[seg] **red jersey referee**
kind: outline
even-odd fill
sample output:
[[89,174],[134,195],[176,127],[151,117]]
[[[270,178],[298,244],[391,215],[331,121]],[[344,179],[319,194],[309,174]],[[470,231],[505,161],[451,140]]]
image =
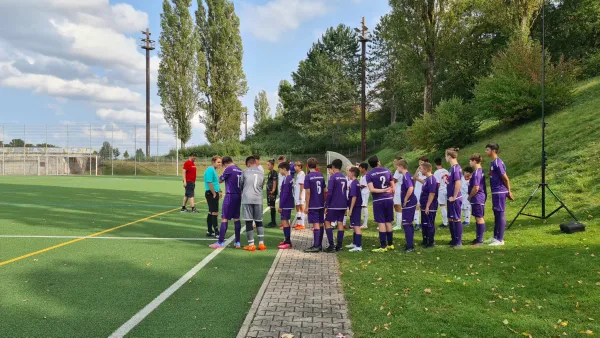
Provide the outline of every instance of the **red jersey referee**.
[[195,206],[194,195],[195,197],[195,186],[197,171],[196,164],[195,166],[196,153],[191,153],[188,160],[184,163],[183,170],[183,184],[185,191],[181,212],[188,212],[188,209],[186,207],[188,200],[190,203],[192,213],[197,213]]

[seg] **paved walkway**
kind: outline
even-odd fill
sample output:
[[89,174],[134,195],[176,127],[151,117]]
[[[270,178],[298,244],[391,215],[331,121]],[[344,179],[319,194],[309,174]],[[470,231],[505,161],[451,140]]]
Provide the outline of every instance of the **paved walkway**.
[[249,312],[237,338],[256,337],[267,337],[280,338],[287,334],[291,335],[295,338],[332,338],[341,333],[347,338],[353,337],[346,302],[343,295],[339,272],[339,267],[336,254],[328,253],[307,254],[302,251],[312,245],[312,233],[309,229],[302,231],[292,231],[292,241],[295,247],[290,250],[280,250]]

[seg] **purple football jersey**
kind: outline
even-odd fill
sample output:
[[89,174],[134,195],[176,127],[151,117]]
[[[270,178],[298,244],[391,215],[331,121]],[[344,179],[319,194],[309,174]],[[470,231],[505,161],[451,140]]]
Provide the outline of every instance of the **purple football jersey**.
[[318,172],[309,172],[305,177],[304,190],[310,190],[310,198],[309,202],[308,209],[323,209],[325,205],[324,200],[324,191],[326,187],[324,178],[322,174]]
[[473,197],[470,201],[471,204],[485,204],[487,198],[486,185],[484,174],[482,169],[478,168],[473,174],[469,182],[469,186],[468,191],[470,196],[474,186],[479,186],[479,190]]
[[[414,188],[413,178],[411,174],[407,171],[403,176],[402,182],[401,193],[401,200],[403,208],[404,206],[404,201],[405,203],[407,193],[409,188],[413,187]],[[406,203],[406,208],[409,208],[417,205],[417,199],[416,197],[413,188],[413,192],[410,196],[407,205]]]
[[361,208],[362,206],[362,196],[361,192],[360,185],[357,179],[355,179],[350,182],[350,184],[348,196],[348,208],[350,208],[352,202],[352,198],[356,196],[355,208]]
[[337,210],[347,210],[347,199],[346,190],[348,182],[345,176],[342,173],[338,172],[329,177],[328,187],[327,204],[326,204],[328,209]]
[[[367,185],[372,182],[375,189],[386,189],[390,187],[392,183],[392,175],[390,171],[386,168],[377,167],[373,169],[367,173],[366,177]],[[372,193],[374,203],[375,202],[381,200],[389,199],[393,199],[393,195],[390,191],[389,193]]]
[[242,173],[241,169],[235,165],[231,165],[226,168],[225,169],[219,180],[225,182],[226,194],[241,194],[241,189],[240,184]]
[[438,183],[433,175],[426,178],[425,182],[422,188],[422,191],[420,197],[420,203],[422,210],[426,207],[430,194],[433,193],[435,194],[434,198],[430,206],[429,210],[437,210],[438,202]]
[[[448,198],[454,196],[455,188],[455,182],[458,181],[460,182],[463,175],[462,170],[459,164],[456,164],[450,168],[449,173],[450,174],[448,179],[447,190],[447,194]],[[459,191],[457,197],[457,199],[463,198],[462,197],[460,190]]]
[[507,192],[508,190],[504,184],[502,180],[502,176],[506,173],[506,168],[504,162],[500,158],[496,158],[495,160],[491,162],[490,177],[490,187],[492,193],[498,193]]
[[282,182],[280,200],[280,208],[285,210],[286,209],[290,209],[290,210],[295,208],[295,203],[293,193],[293,187],[294,181],[291,175],[287,175],[289,176],[285,176]]

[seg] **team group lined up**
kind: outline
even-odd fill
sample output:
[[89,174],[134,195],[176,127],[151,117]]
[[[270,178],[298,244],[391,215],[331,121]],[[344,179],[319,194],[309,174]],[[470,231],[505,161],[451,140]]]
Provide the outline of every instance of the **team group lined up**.
[[[296,230],[305,229],[305,223],[312,225],[313,245],[306,252],[335,252],[343,249],[347,218],[353,230],[352,243],[345,246],[352,252],[362,251],[362,230],[366,228],[369,217],[368,200],[372,198],[374,220],[378,226],[380,245],[372,252],[384,252],[395,249],[393,230],[403,230],[405,235],[404,252],[414,252],[415,231],[422,230],[422,246],[428,248],[435,247],[436,217],[439,208],[442,214],[442,227],[448,227],[451,235],[450,248],[463,247],[463,227],[468,225],[471,214],[476,220],[475,238],[470,244],[474,246],[483,245],[486,227],[484,213],[487,200],[486,178],[482,168],[482,155],[472,154],[469,159],[470,166],[463,170],[458,163],[458,149],[450,148],[445,151],[445,160],[450,166],[449,170],[444,169],[441,158],[435,159],[436,171],[426,158],[422,157],[414,177],[408,170],[408,161],[400,157],[394,160],[395,173],[382,166],[376,155],[369,158],[367,162],[344,168],[345,176],[342,172],[343,163],[338,158],[327,165],[329,175],[327,185],[314,157],[306,161],[307,173],[303,162],[288,162],[284,155],[279,158],[277,168],[274,160],[268,161],[266,193],[272,221],[265,227],[276,227],[276,210],[280,215],[284,239],[278,249],[291,249],[292,211],[296,210]],[[204,174],[205,195],[209,210],[207,217],[207,236],[219,238],[210,248],[225,247],[225,236],[229,221],[234,221],[235,248],[241,248],[241,218],[245,221],[248,245],[243,248],[248,251],[265,250],[263,218],[263,192],[265,172],[257,155],[246,158],[246,169],[242,170],[228,157],[215,156]],[[498,155],[500,147],[496,144],[487,144],[485,152],[490,159],[489,183],[494,215],[494,234],[486,242],[493,246],[504,245],[504,232],[506,225],[505,211],[506,199],[514,199],[505,165]],[[196,212],[194,205],[194,192],[196,171],[194,153],[184,165],[184,185],[186,192],[181,212],[187,212],[186,203],[191,202],[191,212]],[[221,182],[226,186],[222,207],[220,228],[217,224]],[[226,169],[220,177],[216,170],[222,166]],[[259,245],[255,245],[254,234],[256,229]],[[324,248],[325,235],[328,245]],[[334,239],[334,227],[338,231]],[[280,203],[276,206],[277,196]],[[395,213],[396,223],[393,227]]]

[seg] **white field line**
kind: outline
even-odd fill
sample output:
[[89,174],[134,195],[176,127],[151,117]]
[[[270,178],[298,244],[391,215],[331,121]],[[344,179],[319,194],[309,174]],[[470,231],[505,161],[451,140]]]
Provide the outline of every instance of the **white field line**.
[[[190,270],[183,276],[163,292],[120,327],[109,336],[109,338],[122,338],[138,325],[150,314],[179,289],[184,285],[196,274],[209,263],[230,244],[235,238],[235,234],[226,240],[222,249],[216,249]],[[263,215],[271,209],[268,207],[264,210]],[[242,232],[244,232],[246,228],[242,227]]]
[[61,236],[39,235],[0,235],[0,238],[35,238],[58,239],[79,239],[83,238],[88,239],[93,239],[116,240],[162,240],[169,241],[167,240],[188,241],[213,241],[215,238],[167,238],[145,237],[127,237],[105,236],[98,236],[94,237],[86,236]]

